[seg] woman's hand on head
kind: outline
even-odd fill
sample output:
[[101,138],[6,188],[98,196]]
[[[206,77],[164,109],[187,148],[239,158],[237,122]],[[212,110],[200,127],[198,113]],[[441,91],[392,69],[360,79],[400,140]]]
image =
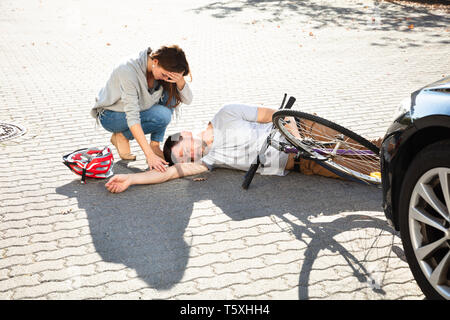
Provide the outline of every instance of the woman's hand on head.
[[176,83],[179,90],[181,90],[184,88],[185,82],[184,77],[182,73],[172,72],[168,72],[167,75],[169,78],[166,80],[164,81],[172,83]]
[[113,193],[119,193],[125,191],[131,184],[130,178],[129,175],[123,174],[120,174],[113,176],[105,185],[108,191],[112,192]]

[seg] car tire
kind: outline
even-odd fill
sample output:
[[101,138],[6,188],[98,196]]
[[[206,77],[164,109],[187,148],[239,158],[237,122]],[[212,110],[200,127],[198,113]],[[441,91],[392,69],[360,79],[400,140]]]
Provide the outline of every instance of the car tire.
[[420,151],[414,158],[407,170],[401,189],[399,200],[399,217],[400,232],[406,257],[412,273],[420,288],[428,299],[450,299],[450,226],[449,219],[444,217],[445,211],[450,212],[450,205],[449,194],[443,192],[441,188],[449,188],[450,178],[450,140],[445,140],[433,144]]

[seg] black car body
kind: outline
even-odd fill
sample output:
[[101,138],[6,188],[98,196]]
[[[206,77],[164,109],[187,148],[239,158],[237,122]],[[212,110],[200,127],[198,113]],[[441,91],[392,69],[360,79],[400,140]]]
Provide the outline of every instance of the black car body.
[[410,99],[404,100],[406,111],[396,118],[387,131],[383,140],[381,150],[382,185],[383,193],[383,208],[388,221],[398,232],[399,228],[397,213],[398,211],[398,203],[400,188],[404,178],[407,169],[416,154],[425,147],[433,143],[441,140],[450,139],[450,76],[426,86],[412,93]]

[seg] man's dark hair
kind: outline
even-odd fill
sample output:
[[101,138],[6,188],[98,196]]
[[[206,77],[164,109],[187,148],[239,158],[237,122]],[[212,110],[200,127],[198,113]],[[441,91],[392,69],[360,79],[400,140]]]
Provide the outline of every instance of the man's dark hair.
[[170,135],[166,140],[164,144],[163,151],[164,157],[166,159],[164,160],[168,162],[170,166],[174,165],[172,153],[172,148],[178,144],[183,138],[180,133],[177,133]]

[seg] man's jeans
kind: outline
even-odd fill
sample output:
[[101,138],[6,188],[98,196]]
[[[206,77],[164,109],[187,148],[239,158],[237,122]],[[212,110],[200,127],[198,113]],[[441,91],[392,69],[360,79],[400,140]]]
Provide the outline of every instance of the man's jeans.
[[[153,141],[162,142],[164,137],[165,131],[171,120],[173,109],[159,104],[155,104],[150,108],[140,113],[141,124],[144,134],[151,134],[151,140]],[[134,138],[127,124],[125,112],[118,112],[107,110],[103,110],[103,111],[99,118],[101,124],[107,131],[115,133],[120,132],[129,140],[133,140]]]

